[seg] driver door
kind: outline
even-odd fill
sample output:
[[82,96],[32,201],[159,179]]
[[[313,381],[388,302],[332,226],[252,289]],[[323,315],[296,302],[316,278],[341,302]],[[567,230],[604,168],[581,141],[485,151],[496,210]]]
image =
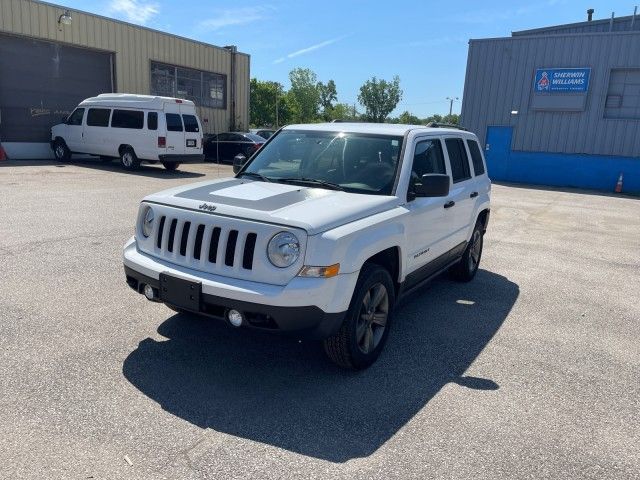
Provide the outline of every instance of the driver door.
[[64,139],[69,149],[73,152],[83,152],[83,134],[84,130],[83,121],[85,114],[85,108],[76,108],[72,114],[67,119],[65,127],[65,137]]
[[[451,246],[451,228],[449,211],[443,206],[449,201],[448,197],[413,197],[410,192],[406,207],[410,212],[410,220],[407,226],[407,255],[405,259],[408,273],[406,280],[410,286],[434,274],[448,263]],[[409,191],[412,192],[412,186],[421,179],[423,174],[445,174],[450,175],[446,165],[442,142],[438,137],[422,137],[416,139],[413,148],[413,159]]]

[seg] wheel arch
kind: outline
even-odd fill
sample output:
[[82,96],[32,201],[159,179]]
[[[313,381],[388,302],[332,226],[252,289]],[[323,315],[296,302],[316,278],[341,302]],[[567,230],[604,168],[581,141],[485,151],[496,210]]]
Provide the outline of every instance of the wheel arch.
[[367,258],[363,264],[363,266],[369,264],[374,264],[385,268],[389,273],[393,281],[396,295],[397,296],[400,287],[401,257],[401,251],[399,246],[394,246],[385,249]]

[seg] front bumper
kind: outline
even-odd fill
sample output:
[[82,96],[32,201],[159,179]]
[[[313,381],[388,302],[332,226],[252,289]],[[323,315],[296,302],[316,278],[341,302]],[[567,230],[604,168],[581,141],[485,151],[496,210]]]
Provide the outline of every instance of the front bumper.
[[213,275],[176,265],[148,255],[137,250],[134,237],[124,247],[124,267],[127,283],[140,294],[146,284],[158,290],[160,273],[200,283],[202,287],[201,301],[198,309],[190,309],[197,313],[224,319],[229,308],[243,312],[246,320],[244,326],[266,330],[291,333],[308,338],[325,338],[337,332],[343,321],[357,280],[358,272],[336,276],[328,279],[296,277],[284,286],[266,284]]
[[205,158],[204,154],[163,154],[159,155],[160,162],[177,163],[188,163],[203,162]]

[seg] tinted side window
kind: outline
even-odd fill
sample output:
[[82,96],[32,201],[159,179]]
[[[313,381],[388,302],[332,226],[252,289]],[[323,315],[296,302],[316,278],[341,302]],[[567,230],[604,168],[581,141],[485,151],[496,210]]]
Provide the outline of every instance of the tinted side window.
[[198,132],[200,131],[198,122],[195,116],[193,115],[182,115],[182,118],[184,122],[184,127],[186,132]]
[[77,108],[69,117],[67,123],[69,125],[82,125],[82,121],[84,113],[85,108]]
[[231,140],[231,135],[228,133],[222,133],[217,136],[217,140],[220,141],[227,141]]
[[417,180],[421,179],[424,174],[446,174],[446,171],[443,152],[440,140],[436,139],[421,141],[417,144],[415,149],[412,170],[412,179]]
[[164,115],[166,116],[167,130],[172,131],[183,132],[183,127],[181,118],[179,114],[167,113]]
[[238,134],[229,134],[230,136],[229,140],[236,142],[245,142],[249,140],[242,135]]
[[123,110],[119,110],[115,109],[112,116],[111,125],[113,127],[120,128],[143,129],[144,113],[141,111]]
[[476,176],[484,174],[485,170],[481,152],[479,146],[477,142],[473,140],[467,140],[467,142],[471,156],[474,169],[474,172]]
[[110,109],[94,108],[89,108],[87,116],[87,125],[90,126],[106,127],[109,125]]
[[157,112],[149,112],[147,115],[147,128],[150,130],[157,130],[158,126],[158,116]]
[[450,138],[445,140],[446,145],[451,165],[453,184],[471,178],[469,163],[464,144],[462,139],[456,138]]

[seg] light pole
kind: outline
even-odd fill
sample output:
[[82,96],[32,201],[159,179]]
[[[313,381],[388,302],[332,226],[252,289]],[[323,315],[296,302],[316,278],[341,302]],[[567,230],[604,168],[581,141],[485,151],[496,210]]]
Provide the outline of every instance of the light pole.
[[446,97],[446,100],[449,100],[450,103],[449,116],[453,115],[452,114],[452,110],[453,102],[459,100],[459,97]]

